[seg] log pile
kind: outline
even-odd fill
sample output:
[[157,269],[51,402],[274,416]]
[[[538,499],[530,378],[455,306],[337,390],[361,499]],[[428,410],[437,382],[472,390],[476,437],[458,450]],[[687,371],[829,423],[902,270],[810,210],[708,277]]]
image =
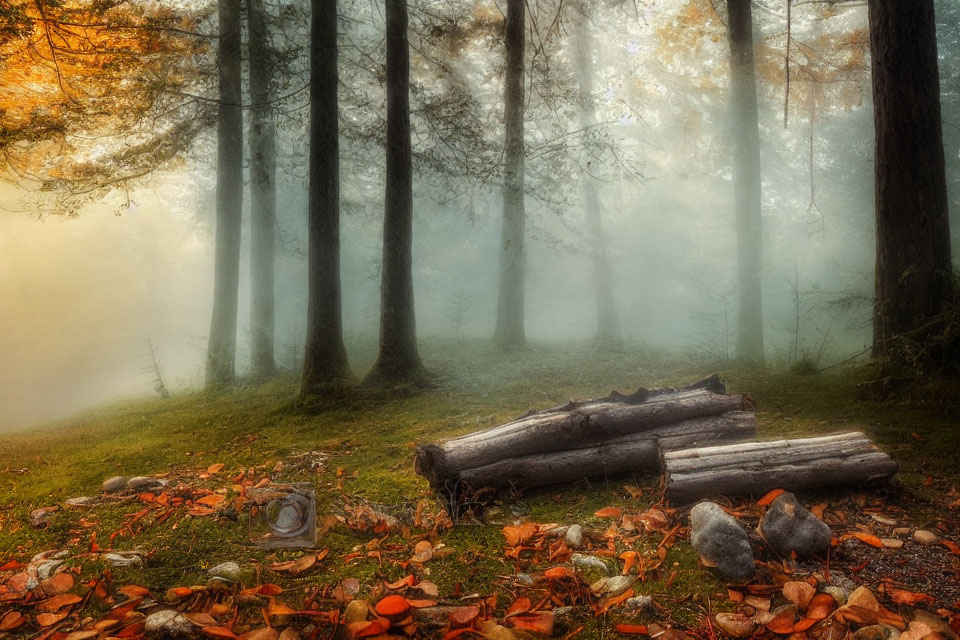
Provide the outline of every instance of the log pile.
[[750,440],[756,436],[756,417],[749,409],[750,402],[744,395],[726,395],[723,383],[714,375],[686,387],[650,390],[642,389],[630,395],[614,393],[607,397],[534,412],[508,423],[453,439],[442,444],[419,447],[416,453],[416,471],[429,481],[434,490],[452,500],[466,488],[526,488],[572,481],[587,477],[619,475],[630,472],[659,472],[661,451]]
[[461,502],[483,489],[528,488],[569,482],[591,477],[609,477],[636,472],[662,472],[665,496],[674,506],[717,495],[761,495],[774,488],[801,490],[832,485],[850,485],[893,477],[898,464],[874,446],[864,434],[858,432],[802,439],[755,442],[757,425],[751,399],[743,395],[726,395],[724,383],[715,375],[682,388],[640,389],[629,396],[614,392],[609,396],[528,413],[513,421],[436,444],[417,447],[416,472],[426,478],[435,492],[445,497],[455,515]]
[[742,495],[759,494],[774,487],[794,491],[836,485],[855,485],[870,481],[890,479],[897,471],[898,464],[878,448],[860,431],[829,436],[705,447],[662,452],[663,479],[666,497],[674,504],[684,504],[715,495]]

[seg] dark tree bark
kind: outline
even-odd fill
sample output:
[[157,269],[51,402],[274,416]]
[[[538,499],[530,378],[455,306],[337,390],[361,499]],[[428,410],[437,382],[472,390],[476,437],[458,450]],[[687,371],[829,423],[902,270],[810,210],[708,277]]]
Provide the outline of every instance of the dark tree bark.
[[522,347],[525,342],[524,299],[526,266],[524,189],[525,173],[524,148],[524,90],[523,85],[525,36],[524,32],[525,14],[524,0],[508,0],[505,27],[506,67],[504,87],[505,161],[504,181],[502,190],[503,206],[502,241],[498,309],[494,340],[501,348]]
[[876,138],[875,177],[877,244],[873,352],[875,356],[884,355],[892,338],[916,330],[940,310],[951,294],[951,275],[952,265],[942,132],[938,65],[933,1],[869,0],[869,11]]
[[761,190],[758,111],[754,59],[751,6],[750,0],[728,0],[728,35],[730,50],[730,97],[733,151],[734,202],[738,248],[738,317],[737,356],[744,360],[761,364],[764,359],[764,351],[761,282],[762,238],[761,223]]
[[[594,290],[596,298],[597,316],[597,340],[602,343],[620,343],[620,333],[612,282],[611,273],[602,223],[602,206],[597,193],[596,179],[591,174],[591,165],[595,165],[597,153],[587,152],[588,166],[581,176],[581,188],[593,269]],[[580,125],[585,137],[596,125],[596,115],[593,94],[593,64],[592,59],[593,43],[589,20],[589,13],[583,4],[577,4],[575,8],[577,20],[575,24],[574,55],[579,87],[580,113]],[[588,142],[588,149],[595,148]]]
[[276,374],[274,346],[275,336],[274,265],[276,209],[276,182],[275,115],[271,103],[271,75],[274,70],[272,63],[263,0],[247,0],[250,97],[252,104],[249,134],[250,159],[251,293],[251,356],[252,374],[255,379],[269,379]]
[[409,68],[408,25],[406,0],[386,0],[386,74],[387,96],[386,171],[381,298],[381,326],[378,358],[364,381],[369,384],[404,382],[423,383],[425,374],[417,349],[412,266],[413,201],[409,101]]
[[242,175],[243,145],[241,82],[241,0],[218,0],[219,33],[218,43],[219,99],[217,125],[217,166],[214,298],[206,365],[206,383],[209,388],[233,382],[235,374],[236,326],[237,319],[243,179]]
[[341,286],[340,273],[340,206],[337,41],[337,13],[335,0],[312,0],[311,29],[310,116],[308,223],[308,313],[306,342],[300,393],[309,395],[329,386],[340,386],[349,381],[351,376],[342,334]]

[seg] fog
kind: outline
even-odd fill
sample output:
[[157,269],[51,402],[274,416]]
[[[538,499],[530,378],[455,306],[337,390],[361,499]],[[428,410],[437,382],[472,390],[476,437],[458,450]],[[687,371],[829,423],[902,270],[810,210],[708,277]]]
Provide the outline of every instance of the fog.
[[[723,22],[701,14],[710,4],[650,1],[606,5],[591,20],[594,98],[600,123],[592,137],[579,140],[575,93],[569,23],[546,44],[527,41],[527,223],[526,334],[530,342],[592,341],[598,332],[594,277],[579,186],[583,170],[596,181],[622,341],[700,357],[707,366],[726,367],[736,355],[737,255],[728,107],[729,52]],[[12,181],[0,185],[0,430],[62,417],[118,398],[155,396],[151,344],[170,392],[200,392],[204,386],[204,363],[213,299],[215,136],[211,129],[197,137],[185,155],[122,189],[106,189],[68,218],[50,209],[28,183]],[[766,367],[788,368],[805,359],[819,369],[860,361],[869,349],[875,252],[873,161],[873,126],[865,6],[797,10],[792,37],[825,48],[820,54],[845,67],[845,81],[816,86],[795,69],[788,123],[784,125],[783,18],[780,3],[759,2],[754,12],[760,135],[763,318]],[[429,124],[424,96],[449,86],[435,76],[423,39],[412,36],[414,195],[413,270],[418,338],[491,346],[497,310],[502,211],[499,171],[480,175],[446,175],[428,159],[445,141]],[[376,341],[379,328],[384,148],[359,131],[381,127],[383,91],[374,65],[382,63],[383,20],[373,6],[357,2],[340,9],[357,20],[341,20],[343,67],[365,54],[375,57],[366,69],[341,71],[341,269],[344,337],[350,352]],[[303,355],[307,313],[307,166],[305,95],[288,99],[279,118],[276,280],[276,360],[282,370],[297,376]],[[502,142],[502,47],[481,34],[448,60],[479,107],[475,120],[484,126],[472,163],[496,162]],[[236,357],[238,377],[248,372],[250,352],[249,201],[245,194]],[[945,121],[955,117],[957,36],[951,31],[940,38]],[[957,212],[958,129],[944,128],[951,212]],[[430,17],[417,9],[440,10],[431,3],[411,3],[411,26],[417,34]],[[813,70],[819,64],[812,51],[792,64]],[[536,84],[550,82],[558,95],[542,97]],[[587,148],[603,148],[596,165],[591,165]],[[303,52],[291,72],[303,76]],[[290,38],[303,44],[304,34],[291,27]],[[842,36],[859,33],[852,46]],[[554,15],[542,7],[541,21]]]

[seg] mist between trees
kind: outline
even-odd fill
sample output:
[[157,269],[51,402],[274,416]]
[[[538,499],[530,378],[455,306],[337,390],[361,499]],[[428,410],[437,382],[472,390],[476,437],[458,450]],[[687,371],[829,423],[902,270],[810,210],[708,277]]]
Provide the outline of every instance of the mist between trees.
[[[843,1],[469,0],[147,2],[96,3],[0,1],[0,168],[4,172],[0,293],[5,301],[0,377],[13,422],[51,415],[119,393],[149,391],[161,376],[166,389],[194,389],[301,372],[306,394],[350,384],[430,384],[432,366],[417,351],[417,339],[513,350],[543,340],[594,341],[606,349],[636,343],[717,363],[743,361],[813,371],[866,359],[890,339],[937,313],[950,288],[950,238],[945,215],[957,213],[960,87],[960,7],[946,0],[899,7],[891,0]],[[943,183],[875,183],[876,152]],[[891,246],[889,237],[911,235],[922,217],[932,235],[901,243],[936,255],[926,263]],[[894,58],[871,58],[871,40],[928,71],[916,83]],[[897,18],[918,25],[904,43],[883,29]],[[878,202],[881,224],[881,284],[876,284]],[[58,389],[56,407],[42,401],[39,387]]]

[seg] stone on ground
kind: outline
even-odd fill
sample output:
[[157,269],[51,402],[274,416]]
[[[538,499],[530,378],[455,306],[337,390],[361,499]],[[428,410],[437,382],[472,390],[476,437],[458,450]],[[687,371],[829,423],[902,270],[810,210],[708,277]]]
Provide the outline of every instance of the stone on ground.
[[755,570],[753,554],[746,532],[736,519],[713,502],[703,502],[698,504],[691,510],[690,517],[692,527],[691,542],[706,565],[715,567],[723,576],[736,581],[746,581],[753,577]]
[[935,544],[939,541],[939,537],[934,533],[928,530],[919,529],[915,531],[912,536],[914,541],[920,544],[927,545]]
[[783,557],[789,557],[792,551],[800,557],[808,557],[824,551],[829,547],[832,537],[832,532],[828,526],[800,504],[792,493],[785,492],[775,499],[763,517],[758,528],[760,535],[773,551]]
[[127,479],[122,476],[116,476],[105,480],[102,486],[103,493],[116,493],[123,490],[127,485]]
[[148,636],[157,637],[185,637],[193,634],[194,627],[190,621],[175,610],[167,609],[155,612],[146,617],[144,629]]

